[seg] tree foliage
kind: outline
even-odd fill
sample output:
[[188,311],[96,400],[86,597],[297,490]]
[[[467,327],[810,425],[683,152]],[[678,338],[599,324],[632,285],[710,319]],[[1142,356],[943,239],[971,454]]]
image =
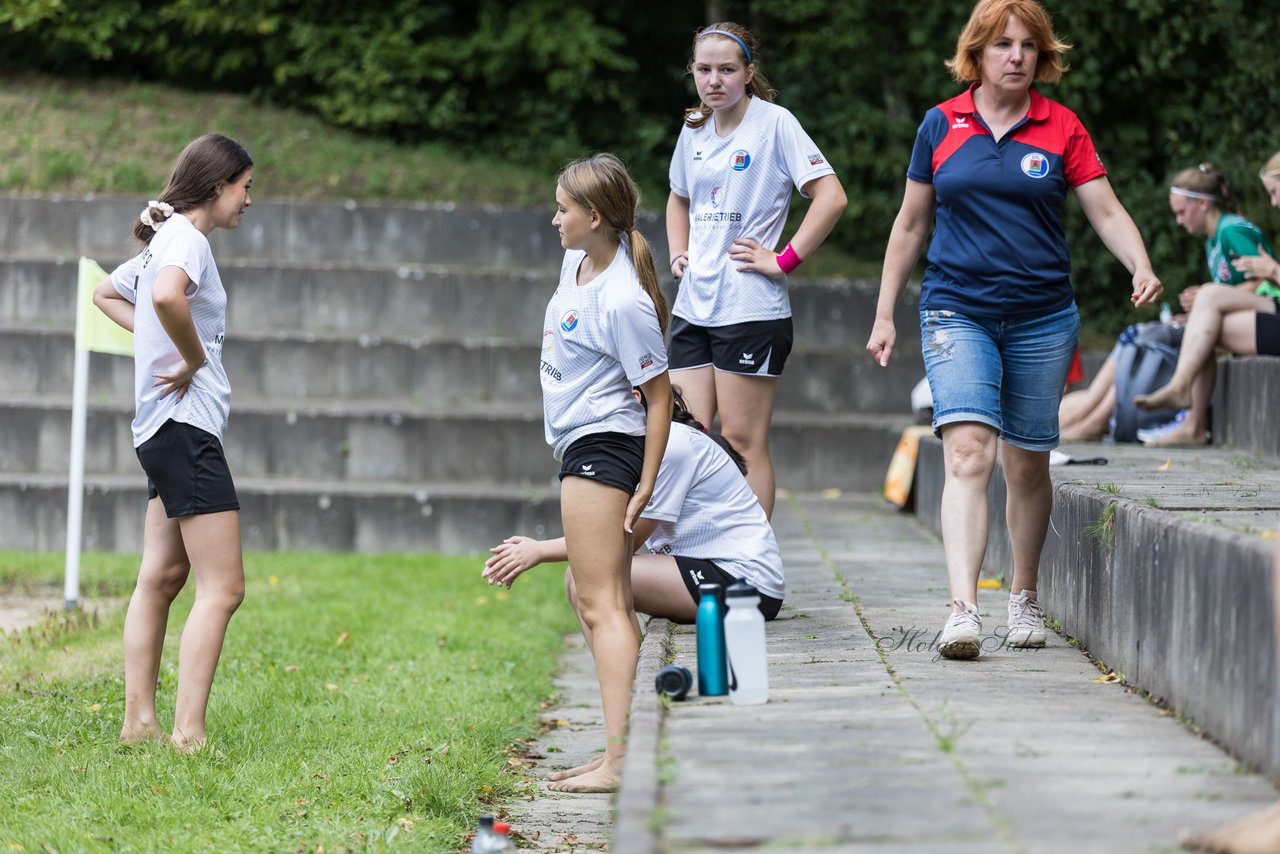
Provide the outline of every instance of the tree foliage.
[[[605,148],[623,155],[647,186],[662,186],[681,111],[695,96],[685,73],[692,32],[704,21],[703,8],[686,0],[652,0],[637,11],[605,0],[396,0],[374,7],[331,0],[178,0],[162,4],[129,0],[0,0],[0,55],[13,65],[74,73],[119,74],[243,92],[316,112],[335,124],[408,142],[433,138],[551,170],[570,157]],[[1253,176],[1279,143],[1270,106],[1280,88],[1280,66],[1253,3],[1228,0],[1047,0],[1059,35],[1075,46],[1064,82],[1041,90],[1076,111],[1092,134],[1119,195],[1146,236],[1158,273],[1172,290],[1206,277],[1200,243],[1174,227],[1167,206],[1167,181],[1177,169],[1210,159],[1232,176],[1246,214],[1273,234],[1279,223]],[[762,41],[762,69],[841,174],[851,203],[833,239],[856,256],[872,260],[882,253],[900,198],[914,132],[927,109],[960,90],[943,67],[970,7],[950,0],[891,3],[873,0],[745,0],[716,4],[755,31]],[[1076,286],[1088,323],[1113,329],[1127,320],[1128,277],[1073,206],[1068,219]]]

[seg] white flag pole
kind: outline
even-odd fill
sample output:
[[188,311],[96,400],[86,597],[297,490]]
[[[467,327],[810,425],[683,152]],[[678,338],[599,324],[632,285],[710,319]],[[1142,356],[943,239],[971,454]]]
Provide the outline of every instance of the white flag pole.
[[[78,609],[83,506],[89,360],[89,351],[81,347],[78,342],[75,346],[70,461],[68,491],[64,606],[66,610]],[[83,322],[78,316],[77,323]]]

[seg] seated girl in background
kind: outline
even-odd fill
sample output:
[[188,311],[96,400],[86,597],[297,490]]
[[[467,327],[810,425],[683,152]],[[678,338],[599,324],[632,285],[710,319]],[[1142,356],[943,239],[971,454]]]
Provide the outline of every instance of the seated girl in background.
[[[1189,313],[1175,373],[1163,388],[1135,398],[1136,406],[1146,409],[1188,409],[1187,415],[1180,423],[1149,444],[1163,446],[1204,445],[1207,441],[1208,408],[1216,378],[1215,346],[1237,355],[1280,354],[1280,319],[1276,314],[1280,289],[1266,278],[1278,274],[1269,245],[1259,228],[1235,213],[1236,207],[1225,178],[1208,163],[1195,169],[1184,170],[1174,179],[1170,199],[1178,221],[1190,234],[1207,234],[1206,253],[1214,282],[1184,290],[1179,299]],[[1272,157],[1260,175],[1275,204],[1280,198],[1280,181],[1280,154]]]
[[[1275,313],[1275,302],[1254,292],[1264,290],[1257,279],[1233,264],[1233,260],[1254,255],[1268,247],[1259,229],[1237,213],[1237,204],[1226,176],[1209,162],[1180,171],[1171,182],[1169,203],[1177,224],[1192,235],[1204,235],[1207,266],[1211,281],[1185,288],[1179,298],[1184,309],[1190,311],[1194,303],[1203,314],[1203,321],[1232,305],[1232,311],[1249,306],[1252,312]],[[1114,349],[1087,389],[1065,395],[1059,409],[1060,430],[1063,441],[1091,441],[1100,439],[1108,433],[1116,404],[1115,393],[1116,354]],[[1197,395],[1193,405],[1190,392],[1176,400],[1166,400],[1163,394],[1156,402],[1156,394],[1136,397],[1139,406],[1151,409],[1191,409],[1175,428],[1161,428],[1160,444],[1173,443],[1204,443],[1209,394]],[[1188,320],[1178,364],[1187,359],[1187,348],[1194,329],[1201,328]],[[1208,374],[1208,391],[1212,391],[1213,373]],[[1195,374],[1188,369],[1187,385]]]

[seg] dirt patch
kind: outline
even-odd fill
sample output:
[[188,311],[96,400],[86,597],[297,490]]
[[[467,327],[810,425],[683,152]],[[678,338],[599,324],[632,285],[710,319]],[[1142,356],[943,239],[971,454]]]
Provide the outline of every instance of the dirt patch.
[[[25,590],[0,590],[0,635],[40,623],[49,613],[61,613],[64,607],[63,592],[60,586],[49,585]],[[81,598],[79,605],[83,611],[95,610],[101,614],[114,610],[123,600],[117,597],[90,600]]]

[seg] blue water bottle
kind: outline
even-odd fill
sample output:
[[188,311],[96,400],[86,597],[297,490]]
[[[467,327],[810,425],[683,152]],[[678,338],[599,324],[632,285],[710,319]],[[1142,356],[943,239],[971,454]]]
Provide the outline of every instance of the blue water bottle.
[[725,696],[728,692],[726,653],[724,626],[724,606],[721,600],[721,590],[719,584],[707,583],[699,586],[700,599],[697,611],[696,623],[698,691],[701,696]]

